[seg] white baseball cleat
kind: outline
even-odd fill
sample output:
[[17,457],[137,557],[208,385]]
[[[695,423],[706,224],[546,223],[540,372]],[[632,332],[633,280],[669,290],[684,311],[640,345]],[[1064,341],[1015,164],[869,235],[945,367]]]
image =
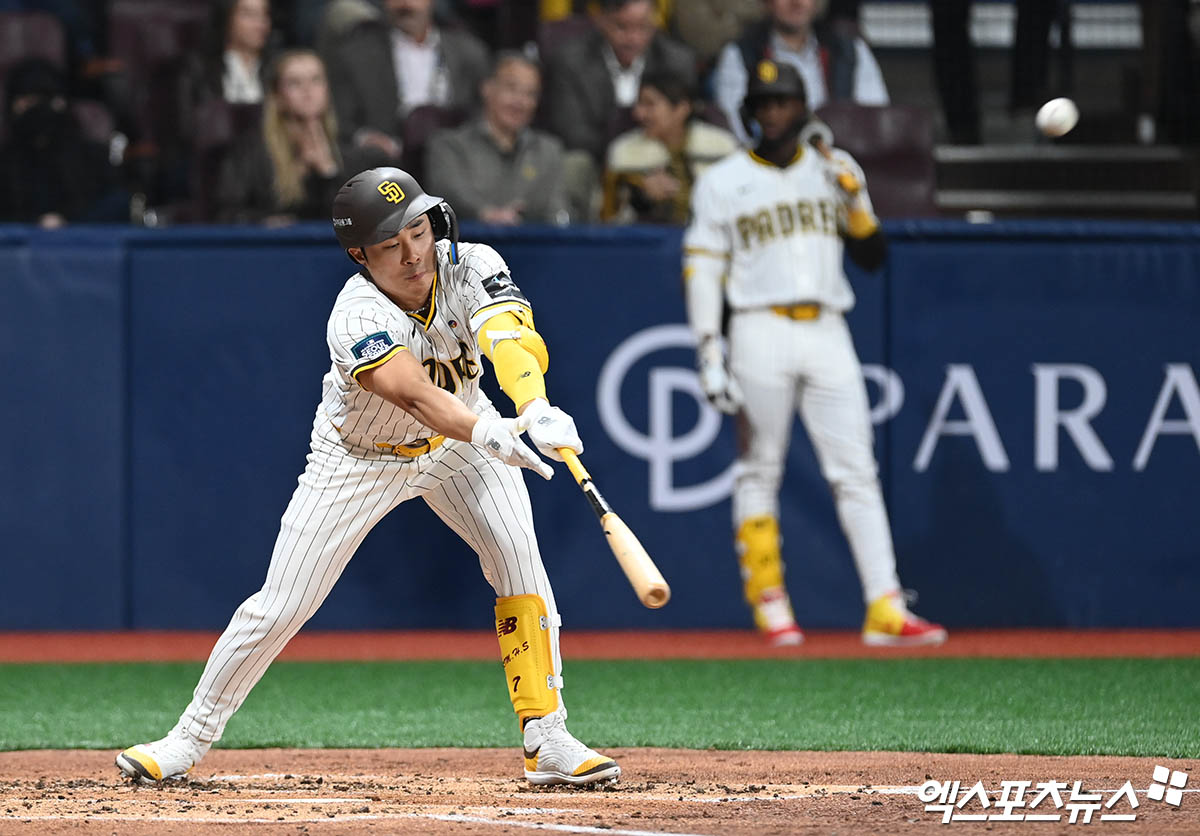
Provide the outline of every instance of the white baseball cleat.
[[769,644],[776,647],[798,646],[804,642],[804,635],[795,621],[787,591],[780,587],[773,587],[762,592],[754,608],[755,623],[764,634]]
[[207,751],[208,745],[198,743],[174,731],[161,740],[130,747],[116,756],[116,764],[125,776],[143,784],[153,784],[168,780],[182,780]]
[[568,784],[583,785],[599,782],[616,781],[620,774],[620,768],[615,761],[594,751],[575,738],[565,727],[565,719],[559,710],[542,718],[531,719],[525,724],[524,739],[525,777],[534,785]]

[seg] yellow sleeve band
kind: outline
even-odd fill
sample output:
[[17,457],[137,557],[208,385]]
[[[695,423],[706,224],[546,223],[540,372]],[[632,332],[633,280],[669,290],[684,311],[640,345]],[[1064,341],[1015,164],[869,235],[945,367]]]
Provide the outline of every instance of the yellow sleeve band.
[[547,399],[543,372],[548,366],[548,356],[544,343],[533,329],[531,315],[519,316],[514,312],[506,311],[491,317],[480,327],[477,338],[481,351],[492,363],[498,383],[518,408],[536,398]]

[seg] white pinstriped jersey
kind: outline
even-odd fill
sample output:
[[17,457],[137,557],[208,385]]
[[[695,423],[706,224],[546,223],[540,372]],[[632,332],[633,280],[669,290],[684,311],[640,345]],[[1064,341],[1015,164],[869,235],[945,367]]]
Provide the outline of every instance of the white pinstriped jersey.
[[478,414],[491,403],[477,385],[483,368],[475,335],[485,320],[504,311],[528,307],[528,301],[512,281],[506,263],[494,249],[484,244],[459,243],[459,264],[451,264],[448,241],[436,243],[436,271],[432,308],[425,317],[404,312],[361,272],[350,278],[336,299],[326,330],[332,364],[323,381],[323,398],[316,412],[312,435],[313,450],[341,451],[362,459],[395,459],[391,447],[430,437],[435,434],[407,412],[361,387],[355,376],[384,363],[401,350],[408,350],[426,369],[434,383],[452,393]]
[[[838,311],[846,311],[854,305],[854,296],[843,270],[843,243],[837,232],[844,219],[844,208],[827,172],[830,164],[811,147],[801,147],[795,160],[784,169],[765,162],[751,152],[734,153],[700,175],[692,192],[692,220],[683,238],[687,258],[728,258],[725,295],[734,311],[812,301]],[[849,154],[835,148],[833,157],[855,174],[863,185],[863,198],[870,211],[862,170]]]

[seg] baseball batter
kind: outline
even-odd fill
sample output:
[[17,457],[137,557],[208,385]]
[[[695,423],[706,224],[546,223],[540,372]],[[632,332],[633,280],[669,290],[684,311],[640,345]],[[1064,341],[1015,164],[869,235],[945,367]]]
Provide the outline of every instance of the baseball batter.
[[[802,640],[784,583],[778,497],[794,414],[798,409],[833,493],[839,519],[853,554],[867,606],[862,640],[877,645],[933,644],[945,641],[945,630],[910,613],[901,594],[887,517],[877,476],[867,396],[861,368],[843,315],[855,301],[842,267],[843,252],[870,270],[882,263],[886,247],[867,194],[861,169],[847,153],[834,149],[828,159],[800,136],[820,124],[809,120],[803,83],[793,67],[764,60],[758,65],[742,107],[743,119],[758,122],[761,140],[754,151],[735,153],[701,175],[692,194],[692,221],[683,239],[688,318],[697,339],[700,382],[706,395],[719,410],[739,414],[739,449],[733,504],[735,539],[746,596],[757,625],[773,644],[799,644]],[[720,340],[724,304],[729,308],[727,365]]]
[[[360,268],[337,296],[326,330],[332,362],[314,420],[308,462],[283,518],[263,587],[238,608],[213,650],[189,705],[166,738],[122,751],[115,761],[125,775],[145,783],[183,777],[221,737],[227,723],[288,641],[317,610],[370,529],[400,503],[419,496],[477,552],[483,572],[496,593],[495,619],[508,693],[523,729],[525,777],[534,784],[586,784],[617,779],[619,765],[576,740],[565,728],[557,606],[539,551],[521,466],[550,479],[552,468],[519,439],[523,430],[543,454],[561,461],[560,448],[583,451],[572,418],[547,401],[543,376],[548,364],[546,346],[535,330],[530,303],[514,283],[505,262],[490,246],[460,242],[453,210],[440,198],[426,194],[412,176],[393,167],[359,173],[342,187],[333,203],[333,223],[339,242]],[[483,355],[489,358],[501,387],[518,408],[519,419],[501,418],[479,386]]]

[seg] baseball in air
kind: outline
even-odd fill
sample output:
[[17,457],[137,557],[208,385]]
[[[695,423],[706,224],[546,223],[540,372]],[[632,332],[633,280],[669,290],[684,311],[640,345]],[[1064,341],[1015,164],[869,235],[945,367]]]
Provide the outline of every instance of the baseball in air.
[[1038,111],[1036,115],[1036,126],[1045,135],[1051,137],[1060,137],[1072,130],[1078,122],[1079,116],[1078,108],[1072,100],[1064,97],[1052,99],[1044,104]]

